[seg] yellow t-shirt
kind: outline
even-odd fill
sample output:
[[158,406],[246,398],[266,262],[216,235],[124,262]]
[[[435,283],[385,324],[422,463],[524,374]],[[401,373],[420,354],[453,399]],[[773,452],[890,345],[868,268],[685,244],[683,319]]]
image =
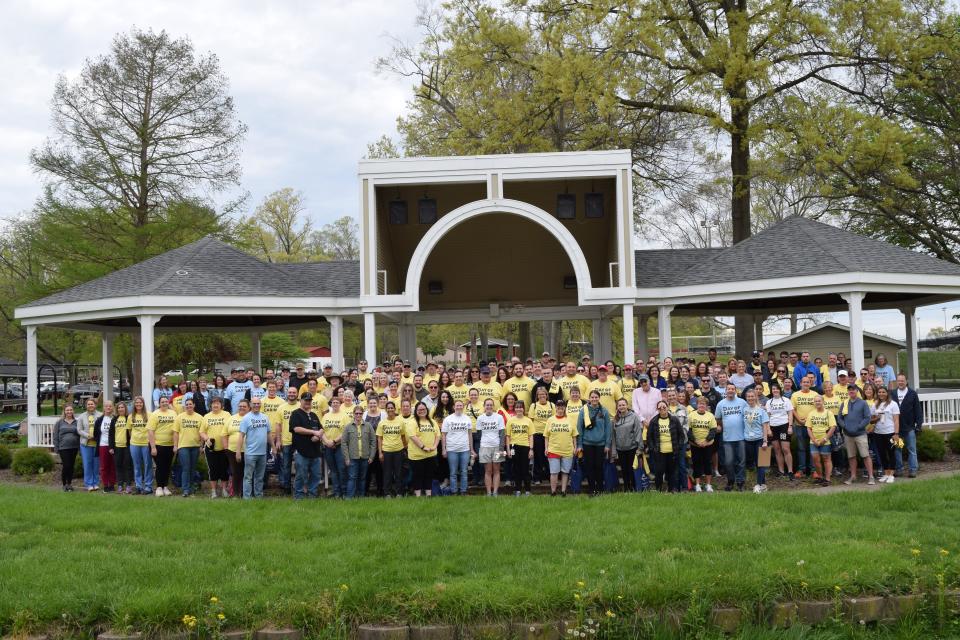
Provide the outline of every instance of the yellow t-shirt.
[[175,397],[171,399],[171,405],[174,411],[178,414],[184,412],[184,405],[185,395],[181,395]]
[[530,405],[526,415],[532,420],[533,434],[544,434],[547,421],[556,414],[555,407],[553,403],[542,404],[538,402]]
[[299,408],[299,402],[290,403],[285,401],[275,410],[273,422],[278,425],[281,433],[281,446],[287,446],[292,445],[292,434],[289,428],[289,423],[290,417],[295,410]]
[[358,372],[358,380],[361,384],[365,382],[366,380],[371,379],[372,379],[372,375],[369,373]]
[[279,396],[271,398],[265,395],[261,399],[261,412],[268,416],[272,425],[278,422],[277,412],[281,406],[287,401]]
[[509,419],[506,426],[506,430],[512,446],[522,446],[527,447],[531,446],[530,439],[534,433],[532,420],[524,416],[514,416]]
[[525,406],[530,406],[532,397],[531,392],[536,383],[532,378],[525,376],[519,378],[514,376],[506,380],[502,386],[502,393],[501,397],[510,392],[514,393],[519,401],[523,401]]
[[812,390],[806,393],[799,391],[792,394],[790,400],[795,409],[795,413],[801,420],[806,419],[809,414],[814,410],[814,399],[820,395]]
[[222,410],[215,412],[210,412],[204,416],[203,424],[200,429],[200,433],[204,434],[209,438],[213,439],[215,452],[224,450],[222,443],[222,437],[228,435],[229,429],[233,416],[227,412]]
[[[317,381],[317,392],[323,392],[329,385],[328,381],[322,376],[318,376]],[[298,390],[298,397],[304,393],[308,391],[308,383],[303,383]]]
[[569,422],[566,417],[560,418],[553,416],[547,420],[543,431],[546,447],[546,452],[555,454],[561,457],[573,457],[575,440],[578,433],[577,427]]
[[440,430],[433,419],[428,418],[424,421],[420,421],[411,419],[407,424],[406,429],[408,458],[411,460],[420,460],[435,457],[438,451],[425,452],[413,442],[412,437],[416,436],[425,447],[436,447],[440,440]]
[[699,444],[706,443],[709,433],[712,429],[716,429],[717,425],[715,415],[708,411],[701,414],[697,411],[689,411],[688,424],[694,441]]
[[311,410],[319,416],[328,411],[329,403],[325,396],[319,393],[312,395]]
[[155,444],[162,446],[173,446],[173,428],[177,415],[175,411],[169,408],[165,411],[161,410],[154,411],[150,416],[148,424],[148,430],[154,432]]
[[382,448],[384,452],[395,452],[402,451],[404,447],[403,436],[406,432],[407,421],[399,415],[391,419],[383,417],[377,426],[376,435],[382,439]]
[[133,414],[128,418],[131,428],[130,441],[130,445],[135,446],[149,446],[148,431],[149,413],[145,419],[141,414]]
[[589,384],[586,398],[589,398],[589,394],[595,390],[600,394],[600,405],[607,409],[608,413],[612,416],[616,414],[616,403],[622,397],[622,391],[619,383],[609,379],[605,382],[600,382],[600,380],[595,380]]
[[501,385],[491,378],[489,382],[485,384],[482,380],[474,383],[471,387],[479,392],[479,398],[481,405],[489,398],[493,400],[494,404],[494,411],[499,410],[501,403],[501,399],[503,392]]
[[843,398],[836,394],[832,395],[834,396],[829,397],[825,395],[823,397],[824,408],[835,416],[839,415],[840,410],[843,403]]
[[228,449],[236,454],[240,443],[240,436],[242,435],[240,431],[240,425],[242,421],[242,416],[236,414],[231,416],[228,428]]
[[199,433],[204,421],[204,417],[196,413],[189,414],[185,412],[177,414],[172,428],[174,432],[179,433],[178,444],[179,448],[199,447],[201,443]]
[[129,416],[117,416],[115,419],[115,423],[114,427],[115,431],[115,446],[118,448],[126,448],[128,444],[130,428],[129,421]]
[[569,422],[573,425],[578,425],[580,416],[585,405],[583,401],[572,402],[574,401],[568,401],[566,408],[566,415]]
[[622,396],[629,398],[632,398],[632,392],[640,386],[635,377],[625,377],[620,380],[621,392]]
[[813,440],[819,441],[825,438],[827,433],[831,427],[836,427],[836,420],[833,413],[825,410],[823,411],[811,411],[808,415],[808,420],[807,425],[811,430],[813,434]]
[[465,407],[469,401],[469,393],[470,387],[465,384],[459,386],[453,385],[449,386],[447,390],[450,394],[453,401],[455,402],[459,401],[463,402]]
[[559,386],[563,393],[564,400],[569,400],[570,396],[570,389],[575,386],[579,388],[581,393],[581,399],[587,398],[587,392],[590,382],[586,377],[581,374],[575,374],[573,377],[565,375],[559,379]]
[[440,376],[437,374],[426,374],[426,372],[423,376],[423,383],[425,387],[429,385],[429,382],[434,381],[439,381]]
[[352,414],[348,414],[341,411],[334,413],[329,411],[320,418],[320,423],[324,431],[324,436],[331,441],[341,437],[343,433],[344,428],[353,421]]
[[669,427],[670,422],[669,417],[658,417],[657,421],[657,425],[659,433],[660,453],[673,453],[672,440]]

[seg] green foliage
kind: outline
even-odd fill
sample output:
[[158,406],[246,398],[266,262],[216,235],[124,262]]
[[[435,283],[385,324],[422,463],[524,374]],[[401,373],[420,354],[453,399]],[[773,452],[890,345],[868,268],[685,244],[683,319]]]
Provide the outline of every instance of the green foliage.
[[949,447],[952,452],[956,454],[960,454],[960,429],[956,429],[950,433],[947,442]]
[[918,458],[922,461],[943,461],[946,451],[946,445],[942,434],[932,429],[924,429],[917,433],[916,444]]
[[309,355],[304,349],[297,345],[289,332],[276,332],[264,334],[261,339],[261,355],[262,359],[261,368],[270,367],[274,367],[280,360],[292,360],[305,358]]
[[356,220],[351,216],[344,216],[331,223],[324,225],[320,230],[312,232],[310,238],[310,244],[315,255],[327,260],[359,260],[359,226]]
[[15,474],[23,476],[34,475],[51,471],[54,467],[54,460],[50,453],[44,449],[36,448],[27,448],[19,450],[14,454],[12,464],[12,469]]
[[16,445],[20,443],[21,437],[18,430],[14,429],[10,429],[12,430],[7,430],[0,433],[0,443],[7,445]]
[[12,455],[9,447],[5,444],[0,444],[0,469],[8,469],[11,465],[12,459]]

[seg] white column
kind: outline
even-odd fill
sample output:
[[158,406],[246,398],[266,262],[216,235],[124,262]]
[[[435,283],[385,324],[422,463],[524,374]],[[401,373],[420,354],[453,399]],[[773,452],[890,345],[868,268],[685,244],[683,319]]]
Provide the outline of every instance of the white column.
[[912,307],[901,309],[905,318],[905,327],[906,349],[907,360],[906,364],[907,370],[907,378],[909,386],[915,389],[919,388],[920,380],[919,372],[918,347],[917,341],[918,337],[917,328],[916,309]]
[[623,317],[623,364],[634,363],[634,324],[633,305],[628,305],[624,304],[622,309]]
[[101,334],[102,348],[102,377],[101,381],[103,386],[102,401],[114,401],[112,385],[114,334],[105,332]]
[[649,316],[648,314],[641,314],[638,318],[638,357],[645,362],[649,354],[648,339],[647,335]]
[[261,344],[262,334],[258,333],[250,333],[251,349],[251,366],[259,375],[262,365],[262,359]]
[[329,316],[328,321],[330,325],[330,344],[332,364],[334,371],[340,373],[344,368],[343,319],[339,316]]
[[157,408],[152,405],[152,394],[155,375],[154,352],[154,325],[160,320],[162,316],[146,315],[137,316],[140,327],[141,368],[140,375],[140,392],[144,399],[147,408],[151,411]]
[[364,356],[367,361],[371,371],[377,366],[378,362],[376,344],[376,322],[374,313],[364,313]]
[[851,292],[847,294],[841,294],[844,299],[848,302],[848,306],[850,333],[850,356],[854,362],[854,367],[858,374],[864,363],[863,322],[862,302],[865,296],[865,292]]
[[666,357],[672,357],[672,342],[671,313],[674,307],[671,305],[665,305],[658,308],[659,360],[661,361]]
[[[29,421],[39,416],[38,392],[39,386],[38,378],[37,335],[37,326],[28,325],[24,327],[26,334],[26,357],[27,379],[26,385],[27,401],[28,432],[32,432],[29,428]],[[34,443],[27,443],[34,447]]]

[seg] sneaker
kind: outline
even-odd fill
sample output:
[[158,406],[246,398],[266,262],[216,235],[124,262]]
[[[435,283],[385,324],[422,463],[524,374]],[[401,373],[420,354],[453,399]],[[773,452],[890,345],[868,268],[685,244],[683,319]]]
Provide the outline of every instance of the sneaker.
[[737,483],[737,491],[739,492],[743,492],[744,490],[744,485],[741,483]]
[[888,476],[887,484],[893,484],[895,481],[896,476],[895,475],[893,476]]
[[695,492],[702,492],[703,490],[700,484],[696,484],[695,487]]
[[733,491],[734,485],[731,483],[727,483],[724,489],[725,492],[729,492]]
[[884,475],[879,477],[878,482],[882,483],[886,483],[888,480],[888,476]]
[[567,497],[567,493],[566,491],[562,491],[560,495],[564,498]]
[[127,487],[124,493],[127,495],[131,495],[133,494],[133,490],[131,487]]
[[768,488],[766,484],[762,484],[764,485],[760,485],[760,493],[766,493],[768,490]]
[[214,499],[218,498],[218,495],[216,490],[214,487],[211,492],[211,498]]
[[163,495],[166,496],[170,496],[172,495],[171,491],[167,487],[163,487]]
[[843,484],[849,486],[853,484],[854,482],[854,478],[851,477],[844,481]]
[[917,474],[918,473],[910,471],[908,475],[909,478],[916,478],[917,476]]
[[867,484],[870,485],[876,485],[876,481],[871,477],[868,481]]
[[550,496],[553,497],[557,497],[557,495],[558,495],[556,491],[551,491]]
[[159,497],[160,497],[164,496],[164,492],[162,488],[158,487],[155,492],[155,495]]
[[519,497],[521,496],[521,492],[519,491],[515,491],[514,493],[515,497]]
[[712,484],[707,484],[706,487],[705,491],[709,493],[713,493],[714,491]]
[[524,495],[527,496],[531,496],[531,492],[530,491],[526,491]]

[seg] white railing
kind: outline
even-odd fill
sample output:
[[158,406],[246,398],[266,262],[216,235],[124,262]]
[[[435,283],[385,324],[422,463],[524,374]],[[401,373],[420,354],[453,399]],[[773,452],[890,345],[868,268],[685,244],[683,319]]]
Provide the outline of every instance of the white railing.
[[59,417],[51,417],[36,417],[28,419],[28,447],[40,447],[53,448],[53,439],[54,427],[59,419]]
[[960,390],[945,390],[943,391],[923,391],[919,393],[923,414],[923,426],[933,428],[940,426],[949,425],[960,427]]

